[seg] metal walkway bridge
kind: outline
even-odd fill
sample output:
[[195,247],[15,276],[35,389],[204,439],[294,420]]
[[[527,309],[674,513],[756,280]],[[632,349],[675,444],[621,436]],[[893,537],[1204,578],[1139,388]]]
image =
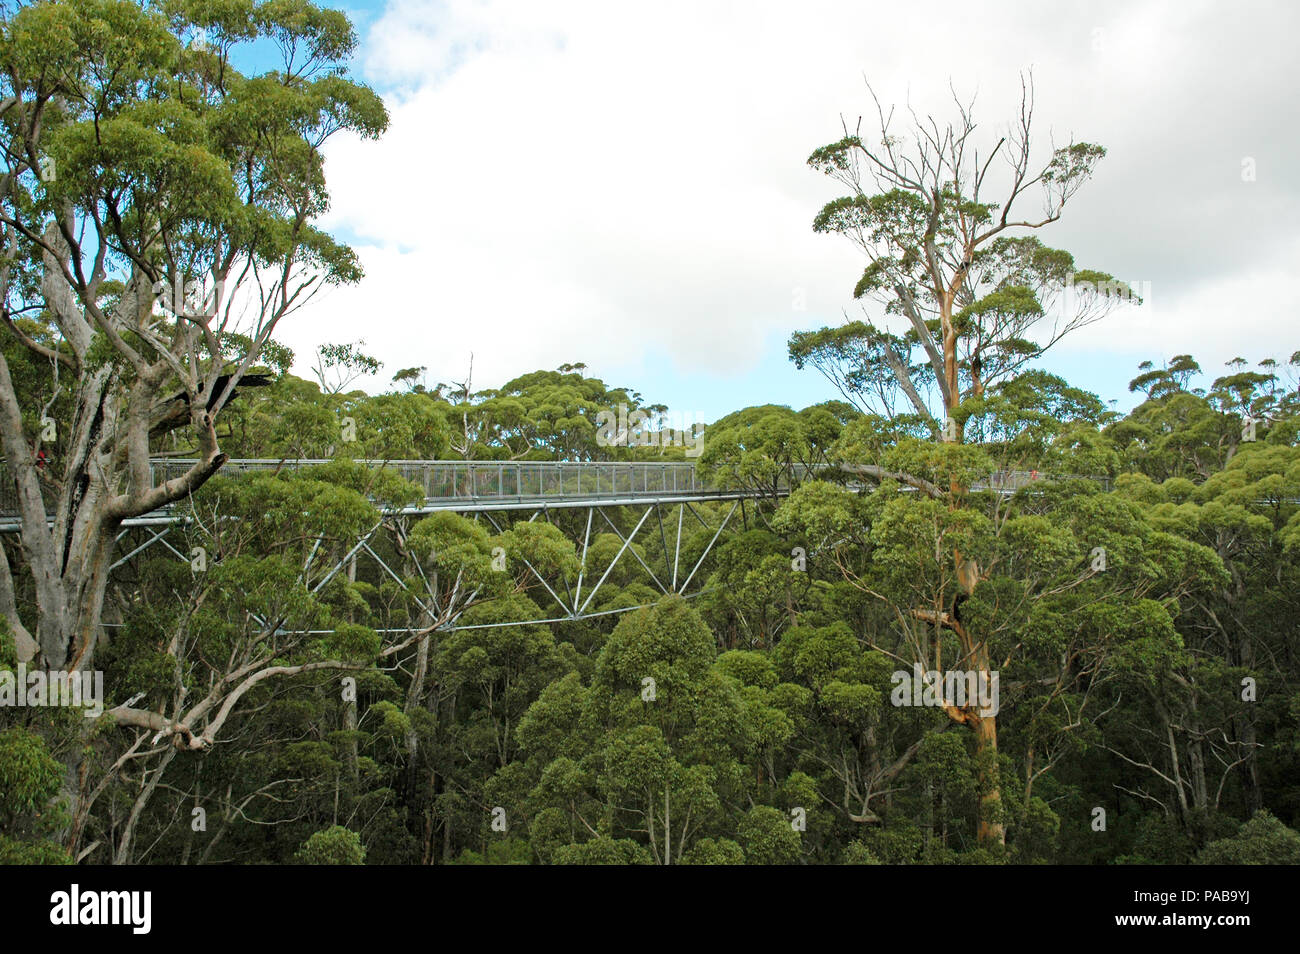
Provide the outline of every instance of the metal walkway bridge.
[[[408,591],[441,631],[451,630],[473,596],[451,605],[431,592],[413,592],[412,575],[393,568],[414,520],[439,512],[452,512],[485,522],[498,534],[515,522],[541,520],[559,525],[573,543],[581,567],[576,580],[549,578],[524,560],[532,584],[544,588],[560,615],[549,621],[582,619],[635,609],[604,610],[594,601],[618,566],[629,567],[662,594],[698,595],[698,572],[745,499],[788,495],[789,483],[780,480],[765,488],[725,489],[702,479],[693,461],[652,462],[447,461],[441,460],[354,460],[358,464],[395,473],[423,491],[421,503],[378,509],[376,523],[358,540],[333,552],[323,565],[317,558],[326,549],[318,539],[302,572],[312,592],[317,592],[342,571],[355,578],[359,557],[375,564],[377,574]],[[114,571],[158,546],[189,564],[194,545],[204,546],[208,534],[190,501],[186,500],[122,523],[115,543],[123,553],[111,566]],[[293,472],[336,462],[329,460],[230,459],[223,465],[220,475]],[[0,533],[18,534],[22,528],[14,486],[0,465]],[[597,580],[586,579],[589,549],[595,537],[612,533],[620,543],[611,562],[596,568]],[[185,473],[194,460],[161,458],[150,462],[153,485]],[[685,562],[683,541],[699,531],[702,526],[707,544]]]
[[[595,505],[614,506],[652,501],[691,502],[760,496],[757,490],[723,490],[699,477],[694,462],[563,462],[541,461],[355,460],[359,464],[396,473],[423,490],[425,501],[410,512],[475,512],[548,508],[582,508]],[[220,473],[293,470],[332,463],[328,460],[294,460],[232,459],[225,464]],[[185,472],[195,462],[187,460],[155,460],[152,465],[155,481],[169,479]],[[788,486],[782,485],[777,492],[788,493]]]
[[[719,486],[701,477],[693,461],[651,462],[614,462],[355,460],[359,464],[396,473],[424,491],[422,503],[378,510],[376,522],[355,544],[334,549],[325,564],[315,565],[323,542],[318,539],[303,569],[303,578],[314,594],[342,571],[355,579],[358,557],[374,562],[378,578],[388,578],[409,592],[438,631],[457,629],[460,615],[474,598],[441,602],[425,580],[418,594],[411,589],[412,575],[397,572],[392,565],[416,519],[439,512],[454,512],[489,524],[498,535],[513,522],[539,520],[558,525],[573,544],[580,568],[576,580],[549,577],[524,561],[531,584],[543,586],[556,615],[547,620],[523,620],[508,625],[583,619],[629,611],[636,606],[604,610],[594,600],[618,565],[630,566],[661,594],[699,595],[698,572],[739,508],[745,520],[744,501],[784,497],[792,490],[788,477],[745,488]],[[156,545],[164,548],[183,562],[191,562],[192,546],[207,536],[189,501],[122,522],[115,544],[126,552],[111,565],[116,570]],[[335,462],[325,460],[230,459],[220,474],[296,471]],[[586,575],[594,525],[597,536],[612,533],[619,543],[617,552],[593,585]],[[12,482],[0,466],[0,533],[18,533],[22,527]],[[1006,495],[1046,477],[1036,472],[1001,472],[974,486]],[[184,474],[195,461],[161,458],[151,462],[153,484]],[[683,540],[701,531],[702,552],[697,543],[684,563]],[[795,483],[810,476],[807,467],[794,468]],[[378,543],[383,534],[391,536],[393,546]]]
[[[657,503],[687,503],[750,498],[790,492],[785,481],[769,489],[723,489],[699,477],[694,462],[566,462],[532,461],[372,460],[357,459],[354,463],[395,473],[424,490],[424,503],[400,510],[407,514],[426,514],[442,511],[469,513],[495,511],[580,508]],[[327,459],[229,459],[218,476],[246,473],[295,471],[335,462]],[[14,489],[0,463],[0,533],[20,531],[21,521]],[[151,461],[151,477],[154,485],[185,473],[196,461],[186,459],[160,458]],[[181,510],[174,506],[124,521],[123,527],[156,526],[186,520]]]
[[[726,488],[701,478],[694,462],[588,462],[421,460],[357,460],[353,463],[394,472],[424,490],[424,503],[401,509],[404,514],[426,514],[442,511],[473,513],[496,511],[580,508],[645,504],[676,504],[786,496],[791,485],[783,478],[766,487]],[[241,473],[294,471],[335,462],[328,459],[229,459],[218,474],[222,477]],[[1048,477],[1036,471],[1003,471],[975,484],[971,490],[993,490],[1006,495]],[[21,521],[14,488],[0,462],[0,534],[21,531]],[[123,521],[123,528],[157,526],[187,520],[180,508],[174,506]],[[195,460],[159,457],[151,462],[151,477],[154,485],[185,473]],[[797,481],[806,479],[810,470],[801,465],[792,468]],[[1106,478],[1084,478],[1104,482]]]

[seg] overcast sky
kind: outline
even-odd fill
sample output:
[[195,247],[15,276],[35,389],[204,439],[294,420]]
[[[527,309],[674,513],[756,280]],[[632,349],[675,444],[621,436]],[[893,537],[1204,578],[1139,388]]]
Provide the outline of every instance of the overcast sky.
[[812,149],[841,137],[841,119],[872,112],[865,76],[884,100],[950,116],[949,82],[975,102],[982,133],[995,138],[1017,113],[1020,70],[1033,67],[1038,134],[1103,143],[1110,153],[1060,222],[1038,233],[1045,243],[1072,251],[1079,263],[1141,285],[1147,302],[1064,341],[1046,364],[1076,383],[1129,407],[1126,385],[1139,361],[1190,352],[1214,375],[1228,358],[1286,357],[1300,346],[1290,299],[1300,250],[1296,56],[1297,6],[1289,3],[925,3],[589,2],[546,0],[395,0],[348,7],[363,38],[354,72],[385,95],[393,122],[380,142],[336,141],[327,153],[333,207],[324,225],[356,248],[368,274],[359,286],[331,291],[285,325],[285,341],[306,356],[318,342],[364,339],[386,368],[366,386],[379,391],[402,366],[428,365],[430,383],[461,378],[473,351],[475,388],[497,386],[516,374],[582,360],[594,374],[688,415],[712,418],[745,405],[772,402],[800,407],[834,395],[813,371],[796,372],[784,350],[790,331],[841,322],[864,261],[846,239],[812,233],[812,216],[840,190],[804,164]]

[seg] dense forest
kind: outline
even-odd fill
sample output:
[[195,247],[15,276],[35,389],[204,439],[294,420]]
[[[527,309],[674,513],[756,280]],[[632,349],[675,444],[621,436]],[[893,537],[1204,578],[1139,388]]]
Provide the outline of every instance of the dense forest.
[[[606,383],[575,362],[486,388],[428,381],[424,367],[399,368],[379,394],[354,387],[382,370],[360,340],[296,357],[276,334],[322,286],[360,280],[354,253],[311,224],[328,206],[321,146],[338,131],[377,138],[388,121],[381,100],[342,71],[357,42],[345,15],[300,0],[236,3],[45,0],[6,11],[0,36],[4,329],[0,333],[0,500],[0,862],[118,864],[527,864],[1300,863],[1300,352],[1203,371],[1191,353],[1135,368],[1129,413],[1048,370],[1047,349],[1085,323],[1122,323],[1138,304],[1130,288],[1034,237],[1061,215],[1106,151],[1074,142],[1038,161],[1031,149],[1032,84],[1008,141],[1011,175],[996,201],[980,193],[989,156],[963,151],[976,125],[963,107],[905,160],[893,132],[849,135],[812,153],[807,163],[847,190],[811,219],[815,230],[850,238],[867,258],[854,292],[864,319],[792,333],[788,358],[838,396],[798,411],[773,398],[708,423],[700,451],[664,436],[672,398]],[[745,495],[723,532],[734,499],[695,501],[677,531],[637,533],[636,507],[479,513],[417,512],[427,493],[401,461],[689,462],[703,485]],[[12,701],[31,673],[102,675],[102,713]],[[240,74],[231,51],[257,39],[283,52],[283,66]],[[582,618],[566,618],[562,586],[601,579]],[[927,673],[961,672],[994,694],[956,695]],[[611,443],[600,422],[623,407],[645,422]],[[698,590],[671,593],[677,562],[698,567]],[[1032,188],[1048,212],[1025,220],[1013,205]],[[185,517],[163,536],[147,519],[161,510]],[[231,458],[267,463],[237,472]]]
[[[184,542],[215,547],[205,574],[157,547],[115,571],[97,656],[109,707],[131,697],[174,718],[248,662],[344,659],[356,664],[356,698],[346,699],[337,670],[264,681],[243,696],[210,744],[196,750],[104,724],[87,737],[77,716],[54,722],[34,710],[3,710],[5,859],[65,858],[70,819],[50,810],[71,759],[85,788],[73,843],[89,862],[281,862],[363,857],[372,862],[1074,862],[1297,861],[1297,769],[1296,547],[1300,546],[1300,405],[1293,381],[1300,354],[1286,368],[1234,369],[1203,392],[1184,387],[1192,359],[1136,378],[1147,397],[1130,415],[1110,413],[1096,397],[1043,374],[1011,382],[984,423],[1013,420],[1006,439],[967,443],[957,464],[890,423],[837,400],[797,411],[777,405],[743,409],[713,424],[697,467],[732,485],[768,486],[774,474],[828,461],[848,465],[802,483],[790,497],[757,501],[705,562],[706,584],[697,600],[661,596],[637,562],[619,563],[592,609],[648,608],[572,622],[426,633],[419,595],[451,592],[455,581],[499,578],[461,617],[475,624],[554,617],[556,609],[523,562],[575,565],[581,526],[539,529],[521,517],[498,533],[465,515],[435,514],[412,523],[408,550],[382,553],[408,576],[408,593],[371,561],[316,585],[388,503],[421,496],[395,474],[340,458],[319,468],[214,478],[193,496],[194,511],[237,518],[212,537],[195,528]],[[456,404],[420,387],[378,395],[329,393],[286,372],[231,406],[221,444],[235,457],[324,457],[343,414],[357,420],[365,457],[448,458],[458,441],[469,459],[655,458],[682,450],[598,448],[593,421],[601,409],[635,397],[572,369],[534,373]],[[943,710],[894,706],[892,676],[917,640],[955,655],[928,623],[908,625],[899,608],[949,605],[957,585],[937,553],[957,541],[996,568],[960,608],[967,626],[988,632],[1001,674],[996,775],[1006,843],[979,843],[982,792],[972,733]],[[1029,485],[1012,497],[973,491],[959,512],[887,478],[868,488],[856,483],[851,464],[882,461],[943,482],[958,465],[968,474],[1030,469],[1090,478]],[[585,572],[595,580],[621,544],[610,531],[593,536]],[[635,545],[651,571],[666,576],[672,555],[653,533]],[[259,621],[279,616],[287,630],[336,630],[330,637],[268,634]],[[496,545],[511,553],[510,573],[490,572]],[[307,576],[299,573],[318,537],[327,549]],[[1242,413],[1269,422],[1243,443]],[[698,523],[684,551],[700,553],[709,535]],[[655,701],[642,700],[646,675],[658,683]],[[615,516],[626,536],[635,515]]]

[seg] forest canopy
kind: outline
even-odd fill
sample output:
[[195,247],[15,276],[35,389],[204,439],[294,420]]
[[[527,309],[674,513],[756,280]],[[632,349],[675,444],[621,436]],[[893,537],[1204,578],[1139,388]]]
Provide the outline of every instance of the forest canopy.
[[[981,145],[970,104],[898,134],[891,110],[810,153],[807,164],[840,192],[810,217],[814,232],[849,240],[865,262],[844,284],[863,318],[791,334],[790,361],[825,378],[835,397],[797,410],[776,394],[684,434],[661,402],[572,362],[487,387],[428,380],[425,365],[385,370],[359,337],[295,356],[282,333],[323,289],[362,282],[359,255],[321,226],[330,205],[324,147],[335,136],[377,140],[389,126],[385,101],[348,71],[358,38],[346,14],[303,0],[41,0],[0,10],[0,863],[56,864],[528,864],[1300,863],[1300,352],[1203,371],[1191,353],[1136,368],[1128,413],[1052,370],[1050,351],[1064,336],[1139,303],[1133,288],[1044,240],[1107,156],[1101,144],[1038,140],[1030,80],[1006,135]],[[1000,181],[984,175],[995,156],[1010,170]],[[387,387],[355,387],[383,371]]]

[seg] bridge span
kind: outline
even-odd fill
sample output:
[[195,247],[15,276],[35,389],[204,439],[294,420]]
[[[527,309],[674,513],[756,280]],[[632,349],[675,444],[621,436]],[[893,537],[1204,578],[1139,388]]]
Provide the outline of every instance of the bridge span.
[[[790,481],[783,476],[763,486],[727,487],[701,477],[694,461],[645,462],[559,461],[370,460],[358,459],[354,463],[395,472],[424,491],[423,503],[401,508],[399,513],[414,515],[446,511],[464,513],[519,510],[578,509],[649,504],[681,504],[781,497],[790,494]],[[244,473],[293,471],[330,464],[330,459],[228,459],[218,476]],[[1108,483],[1105,478],[1081,478],[1046,475],[1036,471],[1000,471],[971,486],[1007,495],[1041,480],[1084,479]],[[0,533],[20,532],[22,524],[14,486],[0,462]],[[187,520],[182,507],[175,505],[124,521],[123,528],[156,527]],[[193,459],[157,458],[150,463],[153,484],[179,476],[196,463]],[[792,467],[796,482],[806,479],[812,471],[804,465]]]
[[[738,510],[746,523],[745,502],[788,496],[792,486],[815,472],[800,465],[789,475],[744,488],[722,486],[699,475],[694,461],[570,462],[565,461],[357,460],[359,464],[394,472],[422,490],[422,502],[380,509],[375,524],[355,542],[338,541],[323,566],[316,559],[325,552],[318,539],[303,569],[303,580],[315,593],[342,571],[354,578],[360,557],[375,565],[373,572],[409,591],[438,631],[457,630],[465,604],[440,606],[433,592],[392,566],[414,521],[430,513],[455,512],[486,523],[498,534],[513,522],[542,520],[559,526],[574,546],[580,568],[576,579],[549,578],[524,560],[530,578],[545,589],[554,615],[544,619],[479,625],[519,625],[576,620],[626,612],[640,607],[603,608],[594,600],[618,565],[630,567],[657,592],[692,597],[702,593],[700,570]],[[115,544],[125,552],[111,565],[114,571],[156,546],[183,562],[191,562],[191,553],[208,545],[210,529],[197,520],[192,502],[184,499],[166,508],[122,522]],[[219,474],[297,471],[334,463],[330,460],[230,459]],[[998,472],[971,487],[1006,495],[1037,482],[1061,479],[1031,472]],[[617,553],[594,582],[585,578],[594,527],[596,536],[613,534],[618,544]],[[18,533],[22,527],[13,483],[0,468],[0,533]],[[151,462],[153,484],[184,474],[195,461],[161,457]],[[700,537],[695,546],[682,546],[694,533]]]
[[[427,514],[442,511],[469,513],[492,511],[587,508],[594,506],[619,506],[650,503],[676,504],[788,495],[789,485],[784,480],[769,488],[722,488],[698,475],[695,462],[563,462],[541,461],[387,460],[358,459],[354,463],[395,472],[424,491],[424,502],[400,509],[404,514]],[[305,469],[334,462],[327,459],[229,459],[218,476],[257,472],[273,473]],[[15,490],[0,464],[0,533],[19,532],[22,525]],[[124,527],[145,527],[185,521],[183,508],[174,505],[123,522]],[[179,476],[196,463],[193,459],[157,458],[151,462],[151,476],[154,484]]]

